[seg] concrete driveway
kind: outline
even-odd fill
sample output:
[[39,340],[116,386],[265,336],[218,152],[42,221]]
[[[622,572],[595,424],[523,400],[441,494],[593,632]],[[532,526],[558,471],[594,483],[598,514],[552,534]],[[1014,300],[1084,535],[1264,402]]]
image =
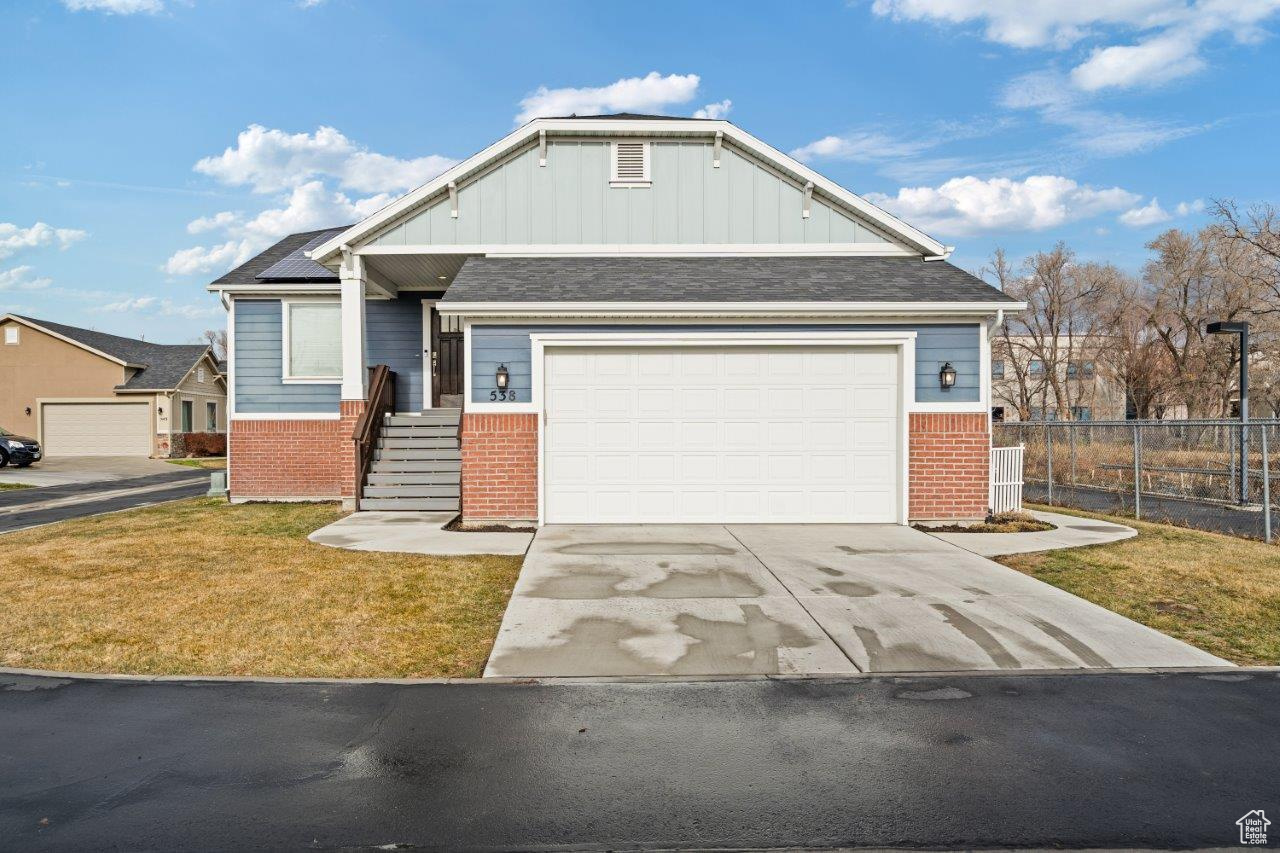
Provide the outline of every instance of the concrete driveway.
[[35,486],[49,486],[122,480],[181,471],[181,466],[176,466],[163,460],[128,456],[62,456],[47,458],[25,468],[18,468],[11,465],[0,469],[0,482],[20,483]]
[[581,676],[795,674],[1150,667],[1216,667],[1229,663],[1086,601],[921,532],[897,525],[657,525],[649,526],[546,526],[534,538],[486,669],[486,676]]

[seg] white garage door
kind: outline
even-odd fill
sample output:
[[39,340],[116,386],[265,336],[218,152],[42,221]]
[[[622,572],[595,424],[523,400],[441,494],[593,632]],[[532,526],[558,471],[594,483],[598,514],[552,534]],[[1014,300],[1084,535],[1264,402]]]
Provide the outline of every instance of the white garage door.
[[146,403],[48,403],[43,405],[43,440],[45,455],[49,457],[58,456],[115,455],[150,456],[152,445],[150,418],[150,406]]
[[892,347],[694,347],[686,348],[564,348],[545,351],[544,517],[548,523],[851,522],[894,522],[898,520],[899,456],[899,355]]

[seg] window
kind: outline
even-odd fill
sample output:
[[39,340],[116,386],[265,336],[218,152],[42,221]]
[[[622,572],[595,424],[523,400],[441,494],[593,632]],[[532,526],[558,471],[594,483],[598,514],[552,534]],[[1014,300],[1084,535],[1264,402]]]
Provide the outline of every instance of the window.
[[650,146],[648,142],[640,141],[615,141],[611,147],[611,174],[610,181],[612,185],[637,186],[648,186],[650,182]]
[[1080,421],[1088,421],[1092,420],[1092,414],[1091,407],[1083,406],[1073,406],[1071,409],[1071,416],[1073,420]]
[[1095,365],[1093,361],[1083,361],[1081,367],[1081,374],[1083,378],[1093,378],[1095,375]]
[[1004,360],[994,360],[992,363],[991,375],[993,379],[1003,379],[1005,375],[1005,364]]
[[206,401],[206,432],[217,432],[217,405],[216,401]]
[[19,344],[19,327],[16,325],[10,325],[5,327],[4,342],[7,345],[15,345]]
[[1045,372],[1044,362],[1039,359],[1032,359],[1029,363],[1029,374],[1032,376],[1042,376]]
[[284,361],[283,378],[287,381],[314,381],[335,382],[341,379],[341,306],[337,301],[299,301],[284,303],[283,332]]
[[191,432],[193,427],[193,403],[189,400],[182,400],[180,407],[181,416],[180,431],[186,433]]
[[197,381],[203,384],[206,380],[205,368],[201,365],[197,370]]

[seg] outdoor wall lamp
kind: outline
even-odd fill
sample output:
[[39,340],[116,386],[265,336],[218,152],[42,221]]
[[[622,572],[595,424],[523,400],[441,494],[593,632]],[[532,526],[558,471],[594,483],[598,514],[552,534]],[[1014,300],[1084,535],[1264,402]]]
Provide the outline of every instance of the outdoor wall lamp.
[[31,407],[27,406],[29,407],[25,407],[25,415],[30,416],[32,412]]
[[500,364],[496,371],[495,378],[496,387],[501,391],[507,390],[509,382],[509,371],[505,364]]
[[948,390],[954,387],[957,379],[957,371],[950,362],[946,362],[941,368],[939,372],[939,379],[941,390]]

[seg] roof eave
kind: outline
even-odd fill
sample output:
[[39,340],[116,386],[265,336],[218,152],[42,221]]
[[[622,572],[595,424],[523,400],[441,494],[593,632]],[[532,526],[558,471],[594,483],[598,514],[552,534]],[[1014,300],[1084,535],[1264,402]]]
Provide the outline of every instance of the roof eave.
[[1014,301],[944,302],[693,302],[673,303],[651,302],[471,302],[446,300],[436,304],[442,314],[456,314],[471,317],[559,317],[579,316],[600,317],[755,317],[766,318],[789,317],[832,318],[893,317],[985,317],[1025,310],[1028,303]]

